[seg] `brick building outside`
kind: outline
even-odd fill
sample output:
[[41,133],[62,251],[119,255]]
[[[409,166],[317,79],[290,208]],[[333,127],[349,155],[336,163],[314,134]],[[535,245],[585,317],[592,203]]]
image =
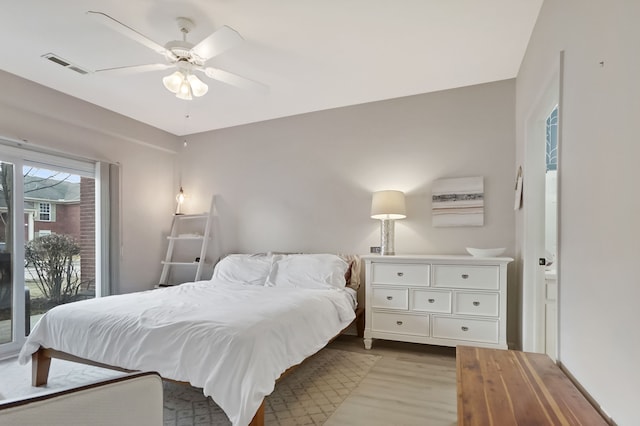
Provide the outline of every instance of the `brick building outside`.
[[[39,178],[26,175],[24,179],[24,219],[25,227],[24,231],[25,243],[41,236],[52,234],[62,234],[71,236],[80,246],[80,273],[83,284],[82,291],[90,293],[95,290],[95,183],[94,179],[81,177],[79,182]],[[5,226],[8,210],[4,198],[0,196],[0,252],[5,251]]]

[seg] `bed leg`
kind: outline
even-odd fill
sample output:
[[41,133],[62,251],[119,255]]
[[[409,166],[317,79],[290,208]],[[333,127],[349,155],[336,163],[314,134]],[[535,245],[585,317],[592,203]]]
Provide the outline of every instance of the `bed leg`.
[[51,362],[51,357],[45,353],[44,349],[40,348],[37,352],[32,355],[32,386],[37,387],[43,386],[47,384],[49,371]]
[[357,336],[360,337],[364,337],[365,321],[365,312],[363,307],[358,307],[355,313],[356,313],[356,320],[355,318],[356,324]]
[[265,406],[264,399],[261,404],[253,418],[249,426],[263,426],[265,425],[264,418]]

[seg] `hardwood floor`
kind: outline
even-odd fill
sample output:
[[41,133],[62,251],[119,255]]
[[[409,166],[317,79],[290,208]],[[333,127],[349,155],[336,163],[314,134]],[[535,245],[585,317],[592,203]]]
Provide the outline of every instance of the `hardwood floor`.
[[360,384],[349,396],[326,422],[325,426],[386,425],[393,426],[451,426],[457,423],[456,376],[455,348],[441,347],[389,341],[375,340],[370,351],[365,350],[361,338],[342,335],[328,346],[337,349],[381,355],[380,359]]

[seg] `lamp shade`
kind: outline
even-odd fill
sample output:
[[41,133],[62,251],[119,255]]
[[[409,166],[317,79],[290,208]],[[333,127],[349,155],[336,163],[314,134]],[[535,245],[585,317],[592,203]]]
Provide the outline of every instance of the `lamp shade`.
[[185,100],[191,100],[192,98],[192,90],[188,80],[184,79],[180,85],[177,94],[176,92],[176,97]]
[[177,93],[184,79],[183,75],[180,71],[176,71],[170,75],[163,78],[162,80],[165,87],[168,90],[174,93]]
[[384,191],[379,191],[374,193],[372,198],[371,213],[371,218],[384,220],[387,219],[402,219],[406,218],[406,210],[404,192],[393,190],[386,190]]
[[202,96],[208,92],[208,86],[194,75],[190,74],[186,77],[191,86],[192,92],[194,96],[198,97]]

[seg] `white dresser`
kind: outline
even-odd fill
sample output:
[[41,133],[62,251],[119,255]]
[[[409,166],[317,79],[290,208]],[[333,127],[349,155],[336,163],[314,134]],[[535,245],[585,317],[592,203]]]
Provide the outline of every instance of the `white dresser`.
[[362,256],[365,263],[366,291],[364,344],[367,349],[371,348],[373,338],[448,346],[465,345],[507,349],[506,332],[507,306],[507,265],[513,258],[483,258],[468,256],[440,255],[374,256]]

